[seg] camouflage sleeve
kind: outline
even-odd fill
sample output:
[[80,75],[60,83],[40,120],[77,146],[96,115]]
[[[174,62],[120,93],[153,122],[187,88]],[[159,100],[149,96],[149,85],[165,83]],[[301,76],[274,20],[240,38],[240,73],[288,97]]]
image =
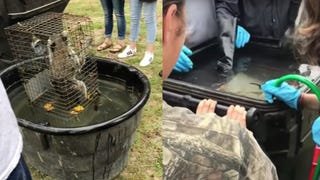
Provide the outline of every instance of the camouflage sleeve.
[[245,128],[241,127],[239,123],[226,119],[224,119],[212,113],[204,116],[198,116],[188,109],[180,107],[172,107],[163,102],[163,162],[164,170],[163,177],[168,180],[191,179],[261,179],[262,177],[269,180],[278,179],[275,167],[261,149],[250,131]]

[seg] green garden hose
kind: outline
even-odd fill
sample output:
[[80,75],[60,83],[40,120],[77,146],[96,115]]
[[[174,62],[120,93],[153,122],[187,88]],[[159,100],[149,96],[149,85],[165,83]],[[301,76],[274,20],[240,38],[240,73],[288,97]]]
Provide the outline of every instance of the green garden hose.
[[282,82],[290,80],[293,80],[301,82],[309,87],[314,93],[317,97],[320,104],[320,92],[317,86],[309,80],[306,78],[302,76],[295,74],[287,74],[289,75],[285,75],[277,79],[275,83],[275,86],[278,87],[280,86]]
[[[277,87],[279,87],[283,81],[293,80],[301,82],[309,87],[314,93],[317,96],[319,104],[320,102],[320,92],[317,86],[309,80],[306,78],[302,76],[294,74],[291,74],[283,76],[276,80],[275,85]],[[320,173],[320,158],[318,158],[317,164],[314,175],[313,176],[313,180],[318,180]]]

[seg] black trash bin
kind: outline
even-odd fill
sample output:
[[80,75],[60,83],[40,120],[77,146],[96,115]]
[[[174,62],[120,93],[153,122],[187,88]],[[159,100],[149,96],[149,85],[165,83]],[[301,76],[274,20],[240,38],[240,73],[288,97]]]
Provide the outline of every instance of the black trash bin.
[[98,68],[99,80],[103,80],[107,79],[113,82],[123,85],[126,90],[130,91],[130,96],[134,96],[134,100],[127,111],[114,117],[105,117],[97,123],[92,122],[87,125],[83,125],[75,127],[60,127],[50,126],[50,116],[46,119],[41,119],[37,116],[27,119],[19,118],[19,109],[24,109],[18,104],[11,101],[22,91],[22,82],[19,76],[17,67],[26,62],[11,66],[3,71],[0,75],[8,94],[15,112],[18,118],[18,122],[22,132],[24,144],[23,154],[26,160],[29,164],[47,175],[60,179],[93,179],[98,180],[107,179],[111,179],[118,175],[124,168],[127,162],[129,149],[133,142],[135,132],[141,117],[141,110],[148,100],[150,92],[150,88],[149,81],[143,73],[134,67],[113,60],[94,57]]
[[[211,98],[219,101],[215,112],[220,115],[225,115],[227,107],[232,104],[236,104],[244,106],[248,110],[247,121],[247,126],[253,133],[262,148],[271,159],[276,166],[280,180],[307,179],[309,175],[314,145],[312,141],[310,131],[312,123],[318,116],[316,112],[306,110],[302,111],[295,111],[287,107],[281,102],[276,102],[272,105],[265,102],[263,93],[260,89],[260,85],[267,80],[273,79],[289,73],[298,73],[298,70],[303,71],[303,75],[312,80],[314,83],[319,84],[320,78],[320,73],[318,68],[306,65],[299,66],[290,50],[269,46],[254,44],[249,45],[242,49],[236,51],[233,71],[228,73],[222,74],[217,72],[216,67],[217,61],[220,57],[219,49],[214,40],[194,48],[194,52],[191,58],[194,64],[194,69],[187,73],[181,73],[173,72],[163,84],[163,98],[169,104],[175,106],[184,106],[194,111],[199,101],[205,98]],[[304,85],[299,85],[295,82],[289,82],[299,87],[302,91],[307,92],[311,91]],[[307,73],[303,69],[308,68]]]

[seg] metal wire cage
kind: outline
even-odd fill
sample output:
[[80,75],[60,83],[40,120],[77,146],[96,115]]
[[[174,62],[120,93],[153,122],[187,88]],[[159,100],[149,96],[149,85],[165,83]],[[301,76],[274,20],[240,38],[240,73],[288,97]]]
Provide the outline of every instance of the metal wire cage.
[[93,38],[92,21],[87,17],[58,13],[53,13],[49,12],[32,18],[5,28],[5,30],[11,51],[17,61],[23,61],[30,60],[19,67],[19,72],[27,95],[31,103],[37,107],[52,114],[65,118],[71,118],[78,115],[82,112],[93,102],[97,99],[98,93],[98,81],[97,66],[94,58],[90,58],[91,52],[91,45]]

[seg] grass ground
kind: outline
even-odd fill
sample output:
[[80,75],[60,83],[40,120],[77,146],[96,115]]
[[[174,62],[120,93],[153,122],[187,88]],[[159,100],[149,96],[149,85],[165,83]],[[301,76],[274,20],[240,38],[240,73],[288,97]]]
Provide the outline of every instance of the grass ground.
[[[157,9],[157,39],[155,45],[155,59],[148,67],[139,67],[139,63],[142,58],[143,57],[146,45],[146,27],[144,22],[141,23],[140,37],[137,46],[138,52],[137,56],[124,60],[118,60],[137,67],[149,78],[151,86],[151,93],[149,101],[144,108],[141,122],[137,130],[134,144],[130,150],[128,163],[124,171],[115,179],[124,180],[130,179],[135,180],[145,180],[153,179],[155,180],[162,179],[162,144],[161,137],[162,103],[162,81],[158,74],[162,68],[162,0],[158,0]],[[99,0],[70,0],[70,2],[65,10],[67,13],[87,16],[91,18],[93,22],[95,36],[94,47],[95,49],[104,39],[104,24],[102,7]],[[130,31],[130,21],[129,0],[126,0],[125,7],[125,11],[127,26],[126,39],[128,39]],[[51,180],[52,178],[44,175],[33,169],[32,170],[33,179],[38,180],[38,179]],[[96,52],[96,56],[106,57],[110,58],[117,59],[116,54],[112,54],[107,51],[103,51],[101,52]],[[113,38],[116,42],[117,33],[117,29],[115,25],[114,28]]]

